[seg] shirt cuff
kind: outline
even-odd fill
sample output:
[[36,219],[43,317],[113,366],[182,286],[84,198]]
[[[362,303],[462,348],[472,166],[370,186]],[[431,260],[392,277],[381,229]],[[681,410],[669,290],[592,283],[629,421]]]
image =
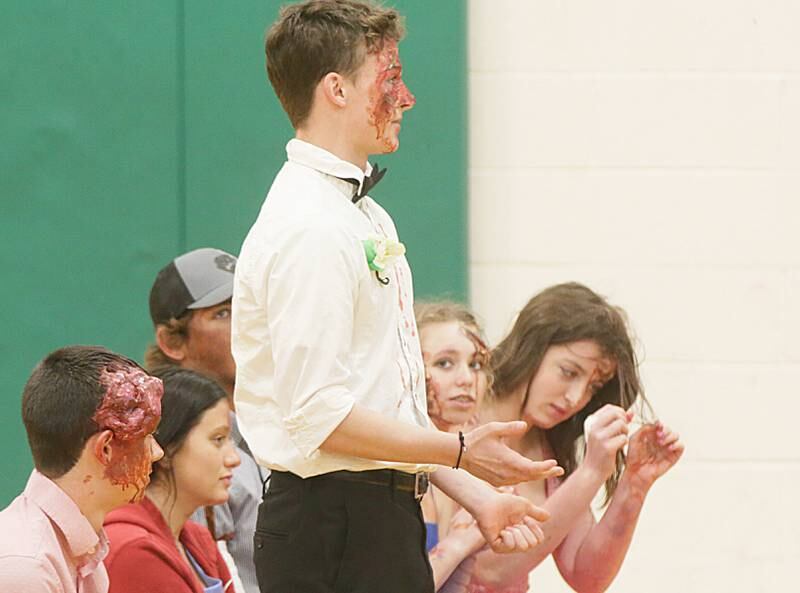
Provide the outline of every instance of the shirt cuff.
[[290,438],[301,453],[306,459],[310,458],[350,412],[355,404],[354,398],[345,391],[335,391],[313,397],[302,407],[290,416],[284,418],[284,425]]

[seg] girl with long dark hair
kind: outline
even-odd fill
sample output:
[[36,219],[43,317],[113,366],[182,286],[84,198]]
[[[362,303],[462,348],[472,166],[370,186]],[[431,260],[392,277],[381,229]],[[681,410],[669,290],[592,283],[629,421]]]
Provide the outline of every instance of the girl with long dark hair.
[[[636,358],[624,312],[581,284],[571,283],[550,287],[533,297],[521,311],[510,333],[492,352],[493,389],[480,413],[480,422],[526,420],[530,429],[510,446],[530,459],[556,458],[565,471],[564,477],[517,485],[517,493],[550,511],[551,519],[542,525],[546,541],[524,553],[502,556],[486,551],[479,553],[468,592],[473,593],[522,593],[528,591],[529,572],[551,553],[565,581],[578,592],[604,591],[614,579],[627,553],[642,506],[653,483],[676,463],[685,449],[675,433],[659,422],[646,422],[634,433],[631,427],[635,407],[648,412],[650,408],[641,385]],[[604,486],[606,510],[598,522],[591,511],[591,501]]]

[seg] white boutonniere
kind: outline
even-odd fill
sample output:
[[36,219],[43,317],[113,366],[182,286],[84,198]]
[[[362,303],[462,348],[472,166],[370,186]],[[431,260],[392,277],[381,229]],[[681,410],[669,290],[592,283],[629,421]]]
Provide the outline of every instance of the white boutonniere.
[[381,277],[381,273],[398,257],[404,255],[406,251],[403,243],[389,238],[378,236],[373,236],[363,241],[367,263],[370,270],[374,271],[378,280],[385,285],[389,283],[389,279]]

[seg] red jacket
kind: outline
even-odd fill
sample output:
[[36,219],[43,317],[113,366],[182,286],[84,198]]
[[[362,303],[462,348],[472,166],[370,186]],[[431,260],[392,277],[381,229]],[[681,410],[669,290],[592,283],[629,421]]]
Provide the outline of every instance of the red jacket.
[[[179,552],[174,542],[173,536],[160,511],[146,496],[140,504],[129,504],[113,511],[107,515],[104,527],[110,542],[110,550],[104,561],[109,575],[110,584],[109,593],[204,593],[194,571]],[[187,520],[179,539],[207,575],[221,579],[224,587],[231,579],[229,571],[210,534],[206,528]],[[224,593],[234,593],[234,587],[230,584]]]

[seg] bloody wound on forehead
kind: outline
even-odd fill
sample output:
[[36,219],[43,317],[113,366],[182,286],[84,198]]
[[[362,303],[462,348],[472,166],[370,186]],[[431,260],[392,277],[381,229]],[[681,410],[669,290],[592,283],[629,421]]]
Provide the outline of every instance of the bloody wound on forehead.
[[93,418],[101,430],[107,429],[112,431],[117,440],[129,440],[141,438],[153,432],[159,422],[161,411],[161,400],[163,393],[162,380],[148,375],[140,369],[130,367],[114,370],[105,370],[99,380],[107,389],[103,400]]

